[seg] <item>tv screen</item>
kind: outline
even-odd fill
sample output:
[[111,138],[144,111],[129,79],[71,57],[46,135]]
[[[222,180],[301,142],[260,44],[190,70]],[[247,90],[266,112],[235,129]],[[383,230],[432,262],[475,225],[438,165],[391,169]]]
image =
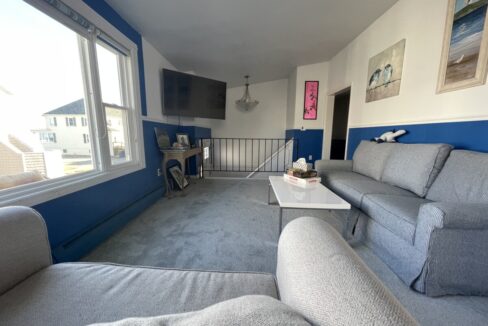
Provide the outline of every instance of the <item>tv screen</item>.
[[174,115],[186,117],[193,117],[217,119],[225,119],[226,95],[226,83],[219,81],[166,69],[162,69],[162,92],[163,114],[168,115]]

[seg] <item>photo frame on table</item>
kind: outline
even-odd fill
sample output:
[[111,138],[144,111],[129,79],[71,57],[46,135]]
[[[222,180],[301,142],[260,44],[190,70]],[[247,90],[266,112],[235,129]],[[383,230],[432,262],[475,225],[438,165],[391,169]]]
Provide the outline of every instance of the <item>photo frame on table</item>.
[[304,105],[303,120],[317,120],[318,106],[319,81],[305,81],[304,94]]
[[442,54],[438,80],[437,93],[457,90],[485,84],[487,74],[488,52],[488,0],[469,1],[465,0],[449,0],[444,37]]
[[187,133],[176,133],[176,135],[177,143],[181,144],[181,145],[186,147],[190,147],[190,143],[189,136]]
[[180,166],[174,166],[170,168],[169,169],[170,173],[173,179],[181,190],[183,190],[187,185],[188,187],[188,182],[183,173],[179,167]]

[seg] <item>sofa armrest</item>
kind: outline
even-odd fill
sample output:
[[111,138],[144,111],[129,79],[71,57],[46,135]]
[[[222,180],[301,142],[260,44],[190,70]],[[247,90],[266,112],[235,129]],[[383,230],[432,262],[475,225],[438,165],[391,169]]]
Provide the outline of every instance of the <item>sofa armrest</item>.
[[287,224],[280,237],[278,246],[277,269],[276,274],[281,300],[303,315],[312,323],[318,325],[416,325],[415,321],[397,300],[357,255],[349,245],[334,228],[321,219],[309,217],[301,217]]
[[484,229],[488,228],[488,204],[457,203],[437,202],[422,205],[419,212],[419,224],[421,221],[423,225],[430,225],[439,228],[474,229]]
[[35,210],[25,207],[6,207],[0,209],[0,295],[4,293],[31,275],[44,268],[52,264],[52,260],[50,247],[47,236],[47,232],[45,223],[43,219]]
[[352,160],[318,160],[316,161],[315,162],[315,168],[320,176],[321,175],[328,173],[326,172],[335,171],[352,171],[353,163],[352,165]]
[[437,202],[423,205],[420,209],[418,218],[414,244],[417,250],[426,258],[421,273],[415,281],[413,287],[429,296],[452,295],[488,295],[488,281],[486,277],[486,267],[488,263],[488,253],[485,248],[488,241],[488,204],[451,203]]

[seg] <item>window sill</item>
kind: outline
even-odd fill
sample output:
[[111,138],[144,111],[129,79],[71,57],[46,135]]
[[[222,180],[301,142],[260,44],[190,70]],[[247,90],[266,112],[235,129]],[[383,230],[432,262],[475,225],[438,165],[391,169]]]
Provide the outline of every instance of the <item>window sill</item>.
[[141,170],[145,168],[144,163],[128,163],[113,167],[110,171],[101,172],[97,171],[89,172],[73,176],[69,176],[57,179],[28,184],[13,188],[0,191],[0,207],[7,206],[33,206],[76,192],[101,184],[106,182]]

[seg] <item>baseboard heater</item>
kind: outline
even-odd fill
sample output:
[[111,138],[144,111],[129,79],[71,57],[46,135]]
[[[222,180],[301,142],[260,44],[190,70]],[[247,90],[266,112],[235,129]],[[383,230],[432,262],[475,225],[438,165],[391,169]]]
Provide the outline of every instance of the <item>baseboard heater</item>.
[[119,209],[105,218],[99,221],[93,225],[87,228],[73,236],[55,248],[53,248],[53,255],[55,260],[58,261],[57,257],[57,253],[65,252],[76,246],[81,239],[85,237],[91,233],[93,233],[102,228],[109,223],[113,221],[114,218],[119,217],[126,212],[134,208],[147,198],[154,196],[157,192],[162,192],[163,188],[159,187],[142,196],[137,199],[129,204]]

